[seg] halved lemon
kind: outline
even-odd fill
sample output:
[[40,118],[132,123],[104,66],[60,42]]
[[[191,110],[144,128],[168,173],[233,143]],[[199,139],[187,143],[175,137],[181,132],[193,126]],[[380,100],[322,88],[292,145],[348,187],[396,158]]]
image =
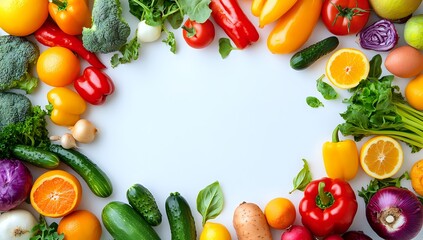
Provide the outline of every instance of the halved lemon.
[[370,139],[366,142],[363,145],[360,152],[360,162],[363,169],[368,175],[374,178],[383,179],[394,176],[400,169],[403,163],[403,159],[404,157],[402,148],[399,142],[392,137],[384,136],[377,136]]
[[370,69],[370,65],[368,60],[365,54],[361,51],[357,49],[351,48],[343,48],[333,53],[329,59],[326,65],[326,75],[331,82],[333,84],[337,87],[344,89],[349,89],[357,86],[361,80],[367,78]]

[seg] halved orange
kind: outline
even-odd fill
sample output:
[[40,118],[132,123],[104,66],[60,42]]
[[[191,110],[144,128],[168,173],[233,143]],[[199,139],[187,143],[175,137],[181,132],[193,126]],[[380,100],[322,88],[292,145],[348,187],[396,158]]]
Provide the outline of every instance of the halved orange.
[[30,195],[30,200],[33,207],[37,212],[45,216],[54,218],[63,217],[77,208],[81,200],[82,192],[82,188],[78,179],[72,174],[62,170],[50,170],[38,177],[34,183]]
[[367,78],[370,69],[370,65],[368,60],[365,54],[361,51],[357,49],[351,48],[344,48],[339,50],[332,54],[328,61],[326,65],[326,75],[331,82],[331,83],[340,88],[345,89],[349,89],[357,86],[361,80]]
[[403,163],[403,151],[401,146],[398,141],[391,137],[385,136],[377,136],[370,139],[366,142],[363,145],[360,152],[360,162],[363,169],[369,176],[379,179],[383,179],[391,177],[397,173],[400,169]]

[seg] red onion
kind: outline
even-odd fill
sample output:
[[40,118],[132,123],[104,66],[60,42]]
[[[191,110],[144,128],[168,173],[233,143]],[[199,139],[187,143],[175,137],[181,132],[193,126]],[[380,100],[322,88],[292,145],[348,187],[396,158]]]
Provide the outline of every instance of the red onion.
[[369,201],[366,208],[366,216],[370,226],[379,236],[385,239],[397,239],[406,240],[414,238],[418,234],[422,227],[423,223],[423,212],[422,205],[414,193],[405,188],[391,187],[387,187],[381,189],[372,196]]
[[395,47],[398,41],[398,34],[395,27],[393,23],[386,19],[382,19],[368,26],[362,30],[359,34],[359,43],[362,48],[367,49],[378,51],[388,51]]
[[9,159],[1,160],[0,158],[0,211],[7,211],[14,208],[23,202],[27,198],[32,186],[32,176],[28,168],[22,163],[18,160],[7,160]]

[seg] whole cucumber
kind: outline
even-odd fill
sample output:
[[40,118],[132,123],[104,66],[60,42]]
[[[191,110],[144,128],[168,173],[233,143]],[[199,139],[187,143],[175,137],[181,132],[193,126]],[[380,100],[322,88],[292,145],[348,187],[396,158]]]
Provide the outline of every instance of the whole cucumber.
[[160,240],[160,238],[156,231],[129,205],[125,203],[117,201],[114,201],[109,203],[103,208],[101,216],[103,224],[112,237],[117,240]]
[[38,167],[49,169],[52,169],[57,168],[60,162],[59,157],[55,154],[49,151],[36,147],[24,145],[17,145],[13,147],[12,148],[12,154],[18,159],[26,162]]
[[97,196],[105,198],[111,195],[113,190],[112,185],[107,175],[94,163],[86,156],[79,152],[73,149],[66,149],[56,144],[51,144],[49,150],[54,153],[58,155],[62,162],[69,166],[83,178],[93,193]]
[[193,240],[197,238],[196,228],[193,216],[190,208],[187,201],[177,192],[169,194],[171,195],[166,199],[165,206],[171,232],[171,240]]
[[133,184],[127,191],[127,199],[129,203],[150,225],[155,226],[159,225],[162,220],[162,215],[159,209],[154,197],[151,193],[147,188],[140,184]]
[[339,40],[336,36],[332,36],[322,40],[303,49],[296,53],[291,57],[290,64],[291,67],[296,70],[301,70],[307,68],[315,62],[320,58],[327,54],[336,49],[339,44]]

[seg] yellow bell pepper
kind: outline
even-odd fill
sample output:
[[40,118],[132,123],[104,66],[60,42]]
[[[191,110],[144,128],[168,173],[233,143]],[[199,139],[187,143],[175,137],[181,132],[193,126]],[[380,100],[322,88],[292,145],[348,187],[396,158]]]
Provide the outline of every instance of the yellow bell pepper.
[[50,105],[52,107],[50,115],[52,122],[58,125],[63,126],[72,126],[79,120],[81,115],[85,112],[86,108],[86,104],[82,97],[77,93],[65,87],[57,87],[50,90],[47,94],[47,98]]
[[328,177],[333,178],[339,178],[348,181],[354,178],[358,172],[359,164],[359,155],[356,143],[352,140],[348,139],[343,141],[339,141],[338,132],[338,125],[333,132],[332,137],[332,142],[325,142],[322,150],[325,169]]
[[311,35],[315,26],[319,19],[322,6],[322,0],[298,0],[292,8],[278,20],[275,27],[270,33],[267,40],[267,44],[268,48],[271,52],[280,54],[293,52],[299,49],[308,39]]
[[270,23],[275,21],[285,14],[289,9],[293,7],[297,0],[253,0],[251,7],[252,14],[255,16],[259,17],[259,27],[261,28]]

